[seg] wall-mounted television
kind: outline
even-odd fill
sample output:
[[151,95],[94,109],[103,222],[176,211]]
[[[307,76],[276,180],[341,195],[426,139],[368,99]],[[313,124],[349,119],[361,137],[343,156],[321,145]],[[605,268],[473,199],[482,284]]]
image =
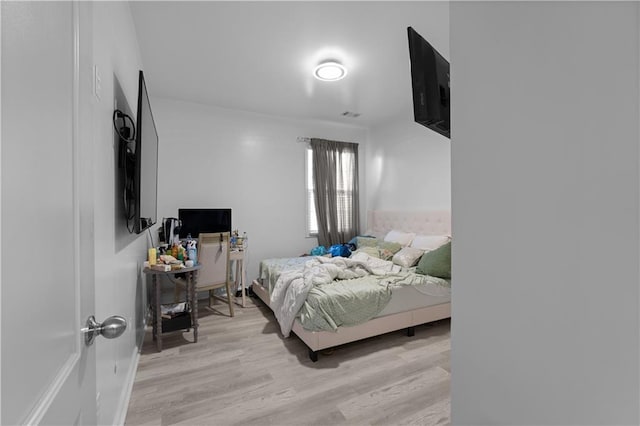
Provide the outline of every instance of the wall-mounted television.
[[449,138],[450,138],[450,99],[449,76],[449,62],[434,48],[411,27],[408,27],[408,33],[414,113],[414,121]]
[[133,173],[134,185],[135,190],[134,195],[135,208],[133,216],[134,223],[133,230],[139,234],[157,222],[157,189],[158,167],[158,136],[151,109],[144,77],[143,71],[139,71],[139,77],[135,149],[135,169]]
[[179,236],[182,240],[189,235],[196,239],[200,233],[232,232],[232,210],[229,208],[182,208],[178,210],[178,218],[181,222],[181,226],[179,232]]

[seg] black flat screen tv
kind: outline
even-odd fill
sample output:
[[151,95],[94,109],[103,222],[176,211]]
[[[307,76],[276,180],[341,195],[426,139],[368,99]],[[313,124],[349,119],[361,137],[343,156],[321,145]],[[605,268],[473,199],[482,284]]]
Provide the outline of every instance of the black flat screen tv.
[[143,71],[139,71],[139,80],[135,148],[135,169],[133,175],[134,180],[135,196],[134,225],[133,230],[139,234],[157,222],[157,188],[158,166],[158,136],[152,113],[144,78]]
[[190,234],[192,238],[197,238],[200,233],[232,232],[232,210],[229,208],[182,208],[178,210],[178,218],[181,223],[181,227],[179,231],[179,236],[182,240]]
[[434,48],[411,27],[408,27],[409,50],[410,54],[414,117],[415,122],[439,133],[450,139],[450,99],[449,76],[449,62]]

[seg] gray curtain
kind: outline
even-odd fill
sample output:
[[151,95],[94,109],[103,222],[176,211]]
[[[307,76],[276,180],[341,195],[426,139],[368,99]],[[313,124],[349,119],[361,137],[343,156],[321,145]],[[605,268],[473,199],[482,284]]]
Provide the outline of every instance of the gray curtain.
[[313,178],[315,189],[315,201],[318,226],[318,244],[326,247],[347,242],[359,233],[359,214],[358,161],[358,144],[318,139],[311,139],[310,145],[312,150],[313,162]]

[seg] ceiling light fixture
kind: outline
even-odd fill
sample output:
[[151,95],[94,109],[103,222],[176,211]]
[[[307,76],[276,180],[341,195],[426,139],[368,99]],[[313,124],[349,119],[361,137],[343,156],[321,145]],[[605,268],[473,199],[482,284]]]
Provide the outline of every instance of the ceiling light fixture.
[[314,70],[314,76],[318,79],[324,81],[336,81],[346,77],[347,71],[345,67],[339,63],[334,61],[327,61],[318,65]]

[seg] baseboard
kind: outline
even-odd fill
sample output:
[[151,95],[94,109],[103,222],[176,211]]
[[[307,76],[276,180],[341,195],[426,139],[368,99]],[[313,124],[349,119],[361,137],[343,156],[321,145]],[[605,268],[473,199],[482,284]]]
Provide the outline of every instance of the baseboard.
[[136,374],[140,358],[140,352],[139,347],[135,346],[133,355],[129,370],[126,377],[124,391],[121,396],[114,419],[114,425],[124,425],[125,423],[127,413]]
[[139,339],[135,348],[130,367],[125,380],[125,389],[121,396],[114,419],[114,425],[125,425],[126,417],[138,366],[143,343],[147,328],[148,322],[150,319],[150,310],[149,306],[145,306],[145,312],[143,316],[143,321],[141,337]]

